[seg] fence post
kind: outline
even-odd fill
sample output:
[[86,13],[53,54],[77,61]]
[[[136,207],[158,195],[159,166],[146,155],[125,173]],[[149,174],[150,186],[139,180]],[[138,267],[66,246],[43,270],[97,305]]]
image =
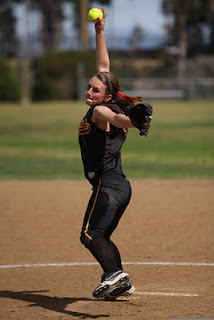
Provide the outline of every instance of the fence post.
[[187,99],[190,100],[196,99],[196,84],[194,80],[186,80],[187,94]]
[[21,59],[19,60],[18,61],[18,76],[21,86],[21,100],[20,102],[22,106],[29,106],[29,105],[31,101],[32,77],[32,73],[30,69],[30,60],[25,59]]
[[79,101],[83,101],[84,100],[85,92],[85,68],[84,64],[80,63],[78,63],[77,66],[77,97]]

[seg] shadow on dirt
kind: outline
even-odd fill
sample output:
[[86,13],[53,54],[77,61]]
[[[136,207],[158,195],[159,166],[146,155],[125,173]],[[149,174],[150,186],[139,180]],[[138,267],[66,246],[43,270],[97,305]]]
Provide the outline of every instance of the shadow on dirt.
[[45,309],[53,311],[72,316],[79,317],[83,319],[88,319],[86,318],[94,319],[108,317],[110,317],[110,315],[103,314],[93,315],[87,313],[79,312],[67,311],[65,310],[67,306],[67,305],[80,301],[90,301],[97,302],[97,300],[86,298],[64,298],[52,297],[37,293],[43,293],[49,291],[26,291],[22,292],[6,291],[0,291],[0,297],[29,302],[32,303],[27,307],[33,307],[37,306]]

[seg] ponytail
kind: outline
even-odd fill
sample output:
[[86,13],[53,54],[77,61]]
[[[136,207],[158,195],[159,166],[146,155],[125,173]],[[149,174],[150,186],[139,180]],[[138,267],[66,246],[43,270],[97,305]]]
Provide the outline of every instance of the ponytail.
[[93,75],[96,76],[106,87],[106,93],[112,95],[112,97],[111,101],[115,101],[123,112],[128,106],[133,105],[137,103],[137,101],[142,101],[144,97],[138,96],[129,96],[120,92],[120,91],[124,91],[122,85],[119,80],[113,73],[104,71]]
[[131,105],[135,105],[138,101],[142,101],[143,99],[143,97],[139,96],[129,96],[125,94],[123,94],[119,92],[118,92],[115,98],[114,99],[115,101],[123,112],[127,107],[129,107]]

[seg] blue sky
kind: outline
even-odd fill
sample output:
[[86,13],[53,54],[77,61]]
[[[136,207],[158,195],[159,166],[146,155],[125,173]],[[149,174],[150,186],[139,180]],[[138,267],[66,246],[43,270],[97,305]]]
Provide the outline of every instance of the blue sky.
[[[105,9],[107,18],[106,25],[106,29],[107,43],[111,43],[115,47],[127,47],[127,39],[132,33],[133,29],[137,24],[141,27],[144,33],[144,40],[142,44],[144,48],[156,46],[163,41],[164,37],[164,24],[165,18],[161,12],[161,6],[162,0],[112,0],[111,6],[106,6]],[[93,24],[89,25],[90,34],[93,34]],[[93,7],[99,6],[99,3],[94,0]]]
[[[162,0],[112,0],[111,6],[105,6],[107,16],[106,29],[106,36],[108,45],[117,48],[124,48],[128,46],[127,39],[132,33],[135,26],[138,25],[142,28],[144,34],[143,47],[150,47],[157,46],[164,38],[164,23],[165,19],[161,12],[161,4]],[[17,32],[22,36],[26,37],[26,29],[30,34],[37,31],[41,28],[41,22],[39,22],[39,14],[26,14],[23,6],[19,6],[16,11],[19,22],[17,26]],[[78,42],[74,35],[75,31],[73,24],[73,13],[69,7],[67,7],[66,12],[67,19],[64,25],[67,35],[73,36],[73,41],[69,40],[66,42],[68,46],[63,46],[69,48],[70,43],[74,44]],[[89,22],[89,31],[92,47],[94,46],[94,24]],[[96,1],[94,1],[91,7],[96,7],[100,4]]]
[[[161,4],[162,0],[112,0],[111,6],[106,6],[107,21],[106,25],[107,29],[111,29],[115,32],[123,30],[124,31],[131,30],[136,24],[140,25],[143,29],[148,30],[152,32],[159,32],[163,31],[164,27],[164,17],[161,12]],[[20,9],[17,9],[17,16],[19,17],[20,23],[17,27],[18,28],[18,32],[22,32],[27,18],[24,10],[20,6]],[[37,17],[31,15],[30,20],[30,25],[32,29],[32,23],[36,29],[38,21]],[[95,1],[93,3],[93,7],[98,7],[99,3]]]
[[[106,6],[107,20],[107,28],[110,26],[114,27],[115,31],[122,29],[124,30],[128,30],[132,29],[134,25],[138,24],[143,28],[151,31],[152,32],[159,32],[163,29],[164,21],[164,17],[161,12],[161,0],[112,0],[112,5],[109,7]],[[99,4],[96,2],[93,3],[95,7]]]

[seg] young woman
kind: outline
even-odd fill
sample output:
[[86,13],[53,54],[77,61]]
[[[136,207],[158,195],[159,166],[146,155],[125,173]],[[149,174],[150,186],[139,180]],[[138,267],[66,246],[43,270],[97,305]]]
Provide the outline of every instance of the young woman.
[[126,139],[127,133],[127,128],[134,127],[130,119],[122,111],[125,107],[143,98],[139,97],[130,97],[119,92],[123,90],[119,81],[110,71],[110,62],[105,40],[104,30],[105,22],[105,12],[103,8],[103,19],[98,21],[95,25],[96,39],[96,60],[97,74],[94,75],[89,82],[86,90],[85,99],[86,104],[90,107],[80,124],[79,131],[79,140],[85,175],[93,187],[93,191],[85,214],[81,235],[81,242],[92,254],[102,267],[103,271],[101,278],[101,284],[92,292],[95,298],[115,299],[119,296],[124,295],[131,295],[135,289],[129,281],[129,275],[123,271],[120,254],[116,246],[110,239],[131,198],[131,187],[123,172],[121,165],[121,157],[120,150]]

